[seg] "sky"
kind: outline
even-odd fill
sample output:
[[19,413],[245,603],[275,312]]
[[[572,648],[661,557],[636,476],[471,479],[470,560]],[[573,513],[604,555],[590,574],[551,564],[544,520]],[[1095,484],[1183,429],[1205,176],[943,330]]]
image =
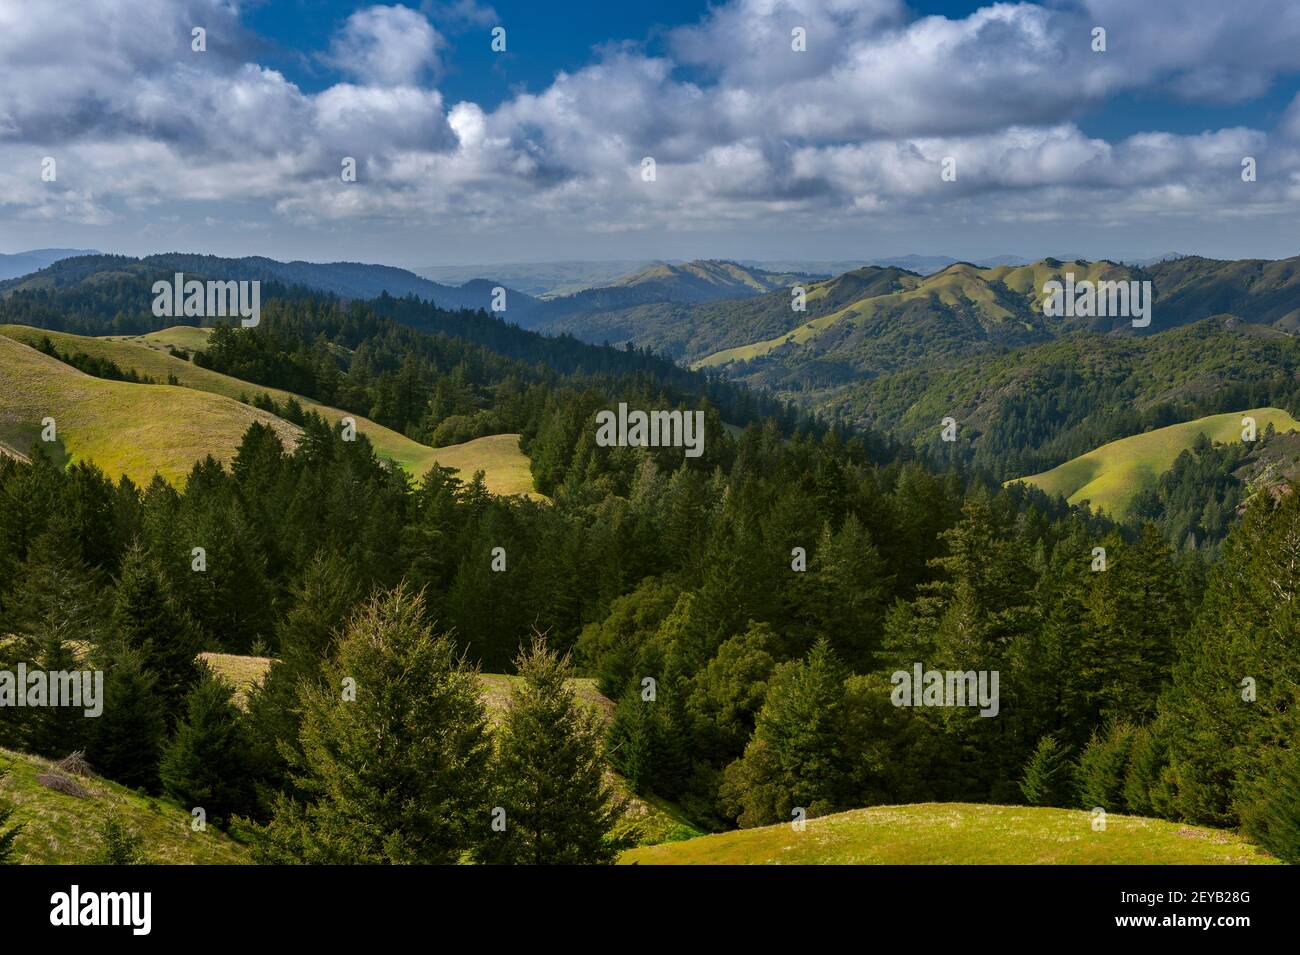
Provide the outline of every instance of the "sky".
[[581,259],[866,259],[913,253],[975,259],[1001,254],[1131,259],[1182,251],[1229,258],[1300,255],[1300,4],[1292,0],[1069,0],[1007,4],[886,0],[658,0],[648,3],[447,0],[386,4],[317,0],[80,0],[70,3],[0,0],[0,252],[67,246],[138,255],[164,251],[378,262],[408,267]]

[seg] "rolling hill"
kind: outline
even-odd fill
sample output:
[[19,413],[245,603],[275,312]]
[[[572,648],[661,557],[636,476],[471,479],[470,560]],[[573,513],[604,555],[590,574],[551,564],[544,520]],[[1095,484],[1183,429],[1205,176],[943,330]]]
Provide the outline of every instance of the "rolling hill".
[[30,864],[87,864],[100,845],[99,826],[111,815],[144,841],[143,848],[150,862],[160,864],[242,864],[250,862],[248,849],[210,825],[204,832],[192,832],[190,810],[164,798],[147,797],[99,777],[72,777],[85,794],[74,794],[47,787],[37,777],[49,775],[52,763],[42,758],[0,749],[0,765],[8,772],[0,782],[0,799],[14,808],[13,822],[24,826],[15,843],[16,862]]
[[[622,286],[549,302],[530,318],[539,328],[568,332],[588,341],[630,341],[700,369],[714,369],[808,407],[839,413],[844,390],[875,378],[971,357],[986,358],[1008,349],[1032,348],[1081,331],[1127,338],[1158,336],[1219,315],[1258,329],[1289,333],[1300,326],[1300,259],[1224,261],[1182,255],[1137,266],[1105,261],[1043,259],[1037,262],[988,265],[955,262],[927,275],[890,265],[865,266],[825,280],[807,282],[806,311],[791,310],[791,274],[775,290],[705,302],[661,294],[653,301],[633,297],[668,277],[667,266],[626,278]],[[1152,322],[1149,328],[1134,329],[1128,316],[1049,318],[1042,313],[1042,286],[1049,280],[1062,281],[1068,273],[1077,280],[1150,282],[1154,298]]]
[[[695,360],[695,367],[718,367],[775,357],[779,361],[735,369],[739,376],[757,378],[759,383],[779,385],[790,365],[800,369],[803,380],[823,381],[829,373],[851,376],[871,375],[946,356],[1045,340],[1081,322],[1046,318],[1042,313],[1042,285],[1074,273],[1076,280],[1131,280],[1133,270],[1107,262],[1065,262],[1049,260],[1028,265],[984,268],[959,262],[924,278],[901,271],[894,289],[867,288],[861,297],[811,317],[800,315],[801,322],[778,335],[711,352]],[[810,304],[833,293],[835,284],[816,283],[808,289]],[[1098,320],[1087,324],[1106,331],[1116,322]]]
[[730,832],[625,851],[619,861],[623,864],[934,864],[1275,864],[1277,860],[1233,833],[1135,816],[1109,814],[1105,831],[1093,831],[1089,811],[954,803],[932,803],[900,806],[880,806],[809,819],[802,833],[785,824]]
[[[497,494],[529,494],[533,489],[529,461],[519,448],[517,434],[492,435],[440,449],[430,448],[365,418],[276,389],[251,384],[199,366],[170,354],[166,346],[197,347],[205,335],[204,330],[179,327],[139,338],[94,338],[19,326],[0,326],[0,373],[33,382],[29,389],[17,389],[0,396],[0,442],[22,454],[39,433],[40,421],[47,413],[56,417],[69,454],[77,460],[90,458],[108,471],[127,474],[135,481],[148,481],[155,469],[173,483],[188,473],[193,462],[209,452],[224,462],[233,454],[244,431],[253,420],[272,421],[285,444],[291,447],[300,429],[271,414],[241,403],[236,399],[266,393],[280,403],[292,398],[332,423],[350,415],[381,457],[389,458],[418,478],[435,464],[459,469],[466,480],[482,468],[488,489]],[[82,353],[116,363],[118,367],[163,383],[173,378],[181,386],[143,385],[92,378],[34,349],[47,336],[62,354]],[[106,432],[138,419],[137,429],[151,423],[158,434],[146,443],[113,439]],[[197,401],[211,405],[209,413],[190,412],[183,421],[171,422],[173,398],[188,407]],[[65,430],[56,409],[61,409],[69,395],[87,395],[76,400]],[[97,395],[111,395],[124,416],[112,417],[108,405],[97,411]],[[76,382],[70,392],[63,382]]]
[[229,461],[248,427],[255,421],[270,425],[287,445],[293,445],[299,429],[273,415],[218,394],[161,384],[135,384],[91,377],[8,336],[0,335],[0,440],[0,444],[25,454],[40,437],[43,418],[55,418],[57,441],[48,446],[52,456],[59,462],[91,460],[113,476],[126,475],[138,484],[146,484],[156,472],[172,483],[182,481],[195,461],[210,453],[220,461]]
[[1064,495],[1071,504],[1090,501],[1093,507],[1122,518],[1134,495],[1172,467],[1179,454],[1192,448],[1200,434],[1204,434],[1213,442],[1227,443],[1241,440],[1242,417],[1254,417],[1259,434],[1271,425],[1278,431],[1300,431],[1300,424],[1286,412],[1276,408],[1254,408],[1246,411],[1209,416],[1143,433],[1111,442],[1048,471],[1020,479],[1041,489],[1050,495]]

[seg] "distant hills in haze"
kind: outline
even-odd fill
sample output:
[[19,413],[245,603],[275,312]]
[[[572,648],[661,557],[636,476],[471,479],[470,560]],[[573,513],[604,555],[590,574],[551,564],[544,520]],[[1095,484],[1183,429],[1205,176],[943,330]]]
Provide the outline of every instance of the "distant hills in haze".
[[62,249],[39,249],[10,254],[0,254],[0,281],[29,274],[40,270],[60,260],[74,256],[99,254],[94,250]]

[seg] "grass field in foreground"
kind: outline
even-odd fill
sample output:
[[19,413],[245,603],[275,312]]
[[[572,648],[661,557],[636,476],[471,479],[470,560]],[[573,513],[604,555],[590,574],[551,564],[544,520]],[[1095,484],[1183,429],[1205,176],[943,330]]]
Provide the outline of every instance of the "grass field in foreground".
[[1039,487],[1049,495],[1063,494],[1072,505],[1089,499],[1094,507],[1121,518],[1135,494],[1172,467],[1179,454],[1193,447],[1199,435],[1205,433],[1213,442],[1226,443],[1241,441],[1242,418],[1248,416],[1255,418],[1257,430],[1261,435],[1270,422],[1280,432],[1300,430],[1300,424],[1282,409],[1266,407],[1205,417],[1111,442],[1068,461],[1051,470],[1016,480]]
[[50,762],[42,758],[0,749],[0,766],[8,772],[0,782],[0,801],[9,804],[16,811],[10,821],[24,826],[15,843],[17,862],[31,864],[72,864],[88,862],[99,847],[99,827],[110,814],[144,840],[142,848],[151,862],[166,864],[235,864],[249,862],[249,850],[209,825],[205,832],[192,832],[190,810],[166,799],[146,797],[101,778],[75,778],[88,795],[78,796],[50,789],[36,780],[50,769]]
[[[635,795],[621,777],[611,773],[610,781],[617,793],[628,801],[626,822],[639,828],[638,841],[642,844],[652,844],[697,836],[701,833],[671,804],[652,798],[648,799]],[[202,657],[214,671],[236,688],[240,703],[249,688],[260,683],[272,663],[271,658],[212,653],[203,653]],[[490,721],[495,725],[499,723],[509,702],[512,685],[518,680],[517,676],[502,674],[480,674],[479,678]],[[598,691],[595,679],[577,678],[570,681],[579,699],[596,709],[606,723],[613,717],[614,703]]]
[[627,850],[618,860],[624,864],[1231,864],[1266,864],[1278,861],[1233,833],[1134,816],[1108,815],[1105,831],[1093,831],[1091,813],[1081,810],[947,803],[873,807],[807,820],[804,832],[795,831],[788,823]]
[[[307,411],[315,411],[332,423],[350,415],[356,422],[358,432],[365,434],[379,456],[392,460],[418,479],[435,464],[458,469],[463,480],[470,481],[475,470],[484,470],[487,490],[499,495],[532,494],[533,485],[529,459],[519,448],[519,434],[494,435],[439,449],[430,448],[370,420],[278,389],[252,384],[193,364],[166,352],[166,343],[196,349],[207,339],[206,330],[177,327],[144,336],[129,338],[95,338],[16,325],[0,325],[0,335],[34,348],[47,336],[62,354],[82,353],[114,362],[120,368],[165,384],[173,376],[184,389],[235,399],[266,393],[281,404],[294,397]],[[237,446],[242,430],[229,448],[221,435],[214,435],[212,453],[223,461]],[[176,386],[143,386],[117,382],[104,382],[116,386],[124,396],[133,388],[170,387],[172,395],[177,392]],[[0,439],[21,453],[29,449],[31,438],[22,443],[7,441],[0,421]],[[188,463],[178,469],[181,476],[206,451],[195,447]],[[151,416],[162,415],[165,410],[146,403],[141,410]],[[108,472],[113,466],[96,455],[78,455],[92,458]],[[5,415],[8,398],[0,394],[0,419]],[[48,405],[55,397],[43,391],[40,398]],[[263,412],[254,412],[261,421],[274,417]],[[297,429],[285,422],[288,433],[297,434]],[[0,352],[0,371],[5,371],[4,356]],[[120,455],[110,448],[110,463]],[[163,472],[166,479],[174,481],[177,475]],[[136,473],[123,471],[138,481]],[[182,423],[193,428],[194,420]],[[169,418],[160,419],[165,427]]]

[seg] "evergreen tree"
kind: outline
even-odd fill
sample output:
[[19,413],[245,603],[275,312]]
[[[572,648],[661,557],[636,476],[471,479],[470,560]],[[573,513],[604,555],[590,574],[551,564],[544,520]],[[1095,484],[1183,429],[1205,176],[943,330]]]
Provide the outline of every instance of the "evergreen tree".
[[1300,748],[1293,747],[1283,753],[1275,770],[1255,787],[1254,797],[1242,810],[1243,826],[1252,838],[1280,859],[1290,864],[1300,864]]
[[520,680],[513,688],[508,708],[497,734],[497,746],[492,769],[497,809],[504,810],[504,831],[491,830],[485,837],[478,854],[485,862],[522,864],[571,864],[612,862],[620,845],[611,835],[623,811],[605,777],[599,715],[579,699],[569,681],[573,672],[569,658],[547,648],[544,639],[536,635],[531,646],[515,660]]
[[742,757],[727,768],[721,794],[728,813],[745,828],[790,820],[795,809],[802,809],[809,818],[844,809],[852,761],[844,746],[844,682],[847,675],[825,640],[818,642],[805,660],[783,664],[774,672],[764,705],[757,715],[755,732]]
[[424,599],[401,586],[373,598],[348,625],[320,684],[304,683],[299,691],[303,715],[295,782],[307,795],[303,803],[282,795],[276,801],[272,820],[261,832],[257,854],[264,861],[338,863],[455,863],[479,841],[489,814],[488,768],[491,744],[476,674],[465,664],[447,635],[437,635],[424,621]]
[[151,862],[144,849],[144,838],[127,827],[111,812],[103,820],[98,829],[99,844],[89,860],[89,864],[118,866],[131,865],[146,865]]
[[105,671],[103,711],[90,728],[86,745],[87,759],[100,774],[128,787],[153,791],[158,787],[158,766],[168,727],[162,703],[157,691],[157,676],[145,667],[142,654],[133,648],[122,647],[111,653],[100,653],[96,663]]
[[186,808],[203,808],[210,820],[219,824],[234,815],[249,812],[254,800],[250,745],[240,712],[233,703],[233,689],[204,666],[202,675],[187,697],[185,712],[172,739],[163,752],[159,768],[159,774],[164,790]]
[[166,580],[156,564],[137,543],[129,549],[124,557],[113,609],[111,639],[142,654],[145,666],[156,675],[158,692],[165,713],[172,717],[179,713],[186,694],[199,675],[196,657],[200,647],[193,623],[172,597]]
[[1102,808],[1109,812],[1116,812],[1127,808],[1124,787],[1128,772],[1128,765],[1134,739],[1134,728],[1129,724],[1118,720],[1104,729],[1095,732],[1090,742],[1080,755],[1074,775],[1078,806],[1085,809]]
[[1051,734],[1041,738],[1030,759],[1026,764],[1020,783],[1021,791],[1027,803],[1034,806],[1065,807],[1070,801],[1070,787],[1073,768],[1069,761],[1069,748],[1061,745]]

